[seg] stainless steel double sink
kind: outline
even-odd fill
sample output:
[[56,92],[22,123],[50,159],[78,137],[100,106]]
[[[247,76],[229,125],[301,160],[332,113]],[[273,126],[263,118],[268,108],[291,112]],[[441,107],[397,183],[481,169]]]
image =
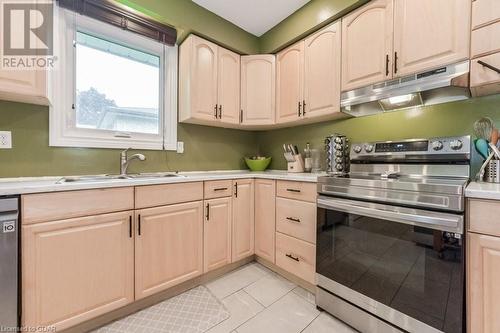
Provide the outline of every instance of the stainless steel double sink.
[[114,180],[121,180],[146,179],[150,179],[172,177],[186,177],[175,173],[167,172],[169,173],[141,173],[137,174],[115,175],[100,175],[78,176],[72,176],[64,177],[60,179],[55,183],[59,184],[67,183],[86,182],[100,182]]

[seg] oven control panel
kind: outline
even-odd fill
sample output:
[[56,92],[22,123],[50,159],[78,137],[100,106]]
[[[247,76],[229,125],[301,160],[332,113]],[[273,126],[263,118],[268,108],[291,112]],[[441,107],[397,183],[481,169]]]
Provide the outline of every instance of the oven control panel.
[[445,137],[426,139],[418,139],[395,141],[356,143],[351,146],[351,160],[377,158],[403,158],[407,156],[421,156],[419,157],[431,156],[435,157],[440,156],[455,156],[459,155],[470,156],[471,148],[471,140],[470,136],[464,136],[460,137]]

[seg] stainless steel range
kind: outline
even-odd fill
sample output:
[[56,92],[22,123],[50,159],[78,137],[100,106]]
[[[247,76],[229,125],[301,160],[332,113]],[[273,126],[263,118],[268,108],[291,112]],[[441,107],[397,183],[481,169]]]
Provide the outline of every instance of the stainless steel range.
[[351,148],[351,172],[345,176],[330,175],[318,179],[317,251],[316,268],[318,284],[316,298],[317,306],[331,313],[362,332],[465,332],[464,305],[464,240],[464,190],[469,180],[471,152],[470,136],[460,137],[353,144]]

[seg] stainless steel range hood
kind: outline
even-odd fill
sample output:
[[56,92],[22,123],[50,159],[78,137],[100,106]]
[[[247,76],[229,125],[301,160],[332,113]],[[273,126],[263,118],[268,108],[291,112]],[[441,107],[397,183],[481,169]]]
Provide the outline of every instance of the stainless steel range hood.
[[380,113],[425,105],[433,105],[470,98],[469,81],[469,60],[435,69],[410,75],[342,93],[341,98],[341,104],[342,112],[358,117]]

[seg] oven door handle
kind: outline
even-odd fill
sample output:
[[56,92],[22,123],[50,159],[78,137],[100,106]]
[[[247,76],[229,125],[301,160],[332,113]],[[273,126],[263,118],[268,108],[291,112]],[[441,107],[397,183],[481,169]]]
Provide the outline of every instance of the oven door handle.
[[321,196],[317,200],[317,204],[319,208],[323,208],[328,210],[339,211],[364,216],[383,219],[406,224],[424,227],[441,231],[445,231],[463,234],[464,232],[463,216],[454,214],[415,209],[405,207],[393,206],[375,203],[357,201]]

